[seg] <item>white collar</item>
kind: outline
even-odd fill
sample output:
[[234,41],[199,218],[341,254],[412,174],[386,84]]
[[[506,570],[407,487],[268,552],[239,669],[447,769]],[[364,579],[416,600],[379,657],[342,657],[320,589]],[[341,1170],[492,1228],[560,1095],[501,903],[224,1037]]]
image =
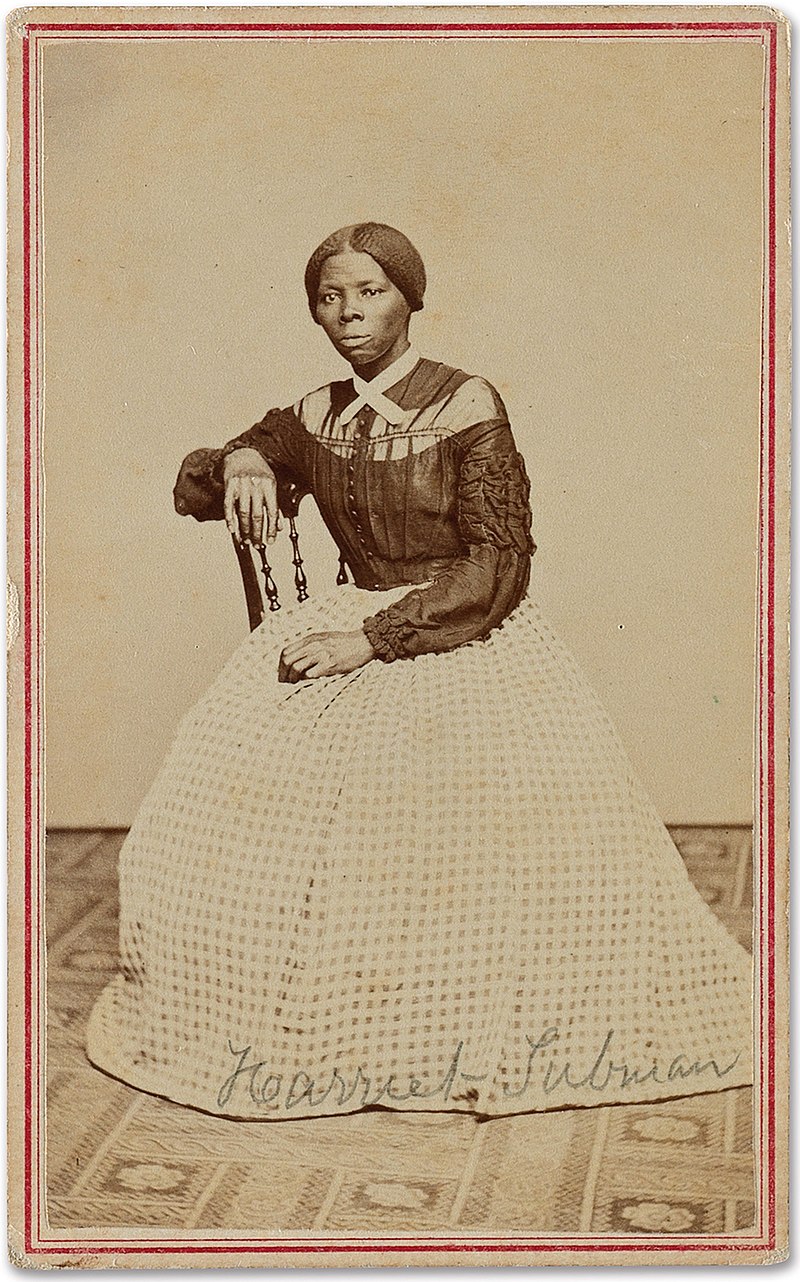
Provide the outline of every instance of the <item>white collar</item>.
[[394,426],[402,421],[405,412],[393,401],[383,393],[407,376],[419,361],[419,355],[411,345],[402,355],[370,381],[365,381],[353,372],[352,380],[356,396],[339,415],[340,423],[347,424],[364,406],[369,406],[381,417]]

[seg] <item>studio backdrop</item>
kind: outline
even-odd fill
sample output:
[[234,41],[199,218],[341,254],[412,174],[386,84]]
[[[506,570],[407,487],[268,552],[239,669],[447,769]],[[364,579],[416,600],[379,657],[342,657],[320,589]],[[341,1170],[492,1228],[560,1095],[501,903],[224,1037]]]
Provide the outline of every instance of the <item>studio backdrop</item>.
[[[223,443],[275,407],[347,372],[310,318],[301,280],[307,256],[325,234],[344,224],[371,219],[399,226],[419,248],[430,276],[425,308],[413,321],[412,339],[422,354],[483,375],[502,393],[531,478],[536,542],[531,589],[606,705],[662,816],[668,823],[751,821],[761,303],[761,50],[751,43],[455,41],[362,43],[148,41],[47,45],[43,65],[47,711],[47,822],[52,826],[127,826],[157,768],[177,723],[247,631],[247,620],[230,539],[222,524],[200,525],[173,512],[171,491],[181,460],[192,448]],[[336,551],[308,498],[298,521],[312,595],[336,578]],[[273,556],[283,597],[294,593],[286,537]]]

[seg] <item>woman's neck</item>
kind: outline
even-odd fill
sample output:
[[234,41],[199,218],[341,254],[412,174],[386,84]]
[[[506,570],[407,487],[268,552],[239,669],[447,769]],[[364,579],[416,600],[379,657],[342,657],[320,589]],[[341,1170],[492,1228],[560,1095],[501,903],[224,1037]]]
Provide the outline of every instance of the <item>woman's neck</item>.
[[408,351],[410,343],[407,335],[389,348],[385,353],[368,364],[360,366],[351,361],[352,368],[358,377],[367,382],[373,379],[385,370]]

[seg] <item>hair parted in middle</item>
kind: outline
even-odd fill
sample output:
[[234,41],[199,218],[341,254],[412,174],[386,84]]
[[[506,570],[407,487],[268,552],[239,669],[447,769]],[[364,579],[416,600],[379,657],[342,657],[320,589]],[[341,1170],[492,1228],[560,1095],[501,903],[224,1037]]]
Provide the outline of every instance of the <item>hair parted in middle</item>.
[[348,249],[370,255],[382,268],[386,275],[405,297],[412,312],[422,310],[426,281],[426,273],[422,258],[412,243],[403,233],[388,225],[375,222],[364,222],[343,227],[329,235],[317,248],[309,259],[305,273],[305,287],[312,316],[316,319],[317,297],[322,266],[327,259]]

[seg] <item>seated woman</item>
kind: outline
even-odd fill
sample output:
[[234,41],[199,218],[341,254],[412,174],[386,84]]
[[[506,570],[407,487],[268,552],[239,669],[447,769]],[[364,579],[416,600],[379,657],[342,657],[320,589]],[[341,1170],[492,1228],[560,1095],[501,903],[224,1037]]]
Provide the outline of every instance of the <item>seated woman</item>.
[[276,538],[282,503],[311,492],[353,578],[320,599],[266,616],[186,718],[120,854],[121,970],[92,1010],[86,1050],[93,1063],[136,1087],[206,1111],[243,1118],[312,1117],[379,1105],[396,1109],[465,1110],[480,1115],[657,1099],[743,1085],[751,1080],[751,962],[700,897],[658,816],[635,782],[627,757],[596,697],[527,594],[532,552],[528,481],[501,399],[486,380],[419,356],[409,344],[409,316],[422,307],[426,279],[421,257],[400,231],[367,222],[335,232],[313,253],[304,276],[311,314],[352,368],[352,376],[311,392],[223,447],[190,455],[176,486],[176,507],[201,519],[226,519],[235,536],[258,544]]

